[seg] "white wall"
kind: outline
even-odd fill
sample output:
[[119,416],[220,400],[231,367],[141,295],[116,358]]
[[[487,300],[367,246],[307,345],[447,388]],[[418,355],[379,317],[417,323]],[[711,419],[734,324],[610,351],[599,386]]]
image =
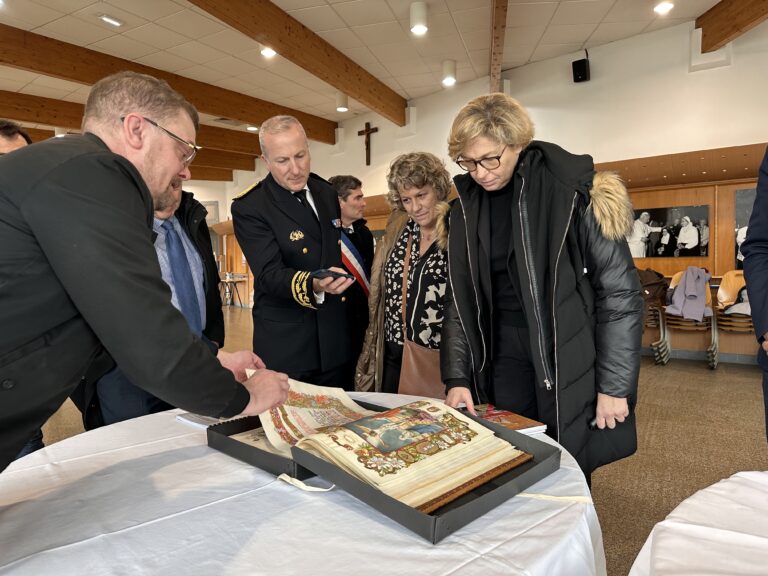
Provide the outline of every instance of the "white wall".
[[[768,141],[768,112],[764,103],[768,94],[768,21],[733,41],[731,65],[689,73],[691,22],[590,49],[591,81],[577,84],[572,81],[571,61],[584,57],[582,52],[516,68],[502,74],[511,84],[511,94],[527,106],[536,125],[536,138],[553,141],[575,153],[590,153],[599,162]],[[420,150],[431,152],[444,159],[452,175],[459,171],[446,155],[447,135],[454,115],[466,101],[489,90],[487,76],[410,102],[416,108],[416,121],[403,129],[375,114],[362,115],[340,123],[340,137],[336,146],[311,142],[312,170],[326,178],[338,174],[352,174],[362,179],[367,196],[386,193],[385,175],[390,161],[401,153]],[[232,197],[265,175],[263,163],[259,160],[256,173],[235,171],[235,182],[224,185],[224,200],[228,212]],[[356,134],[368,122],[380,130],[371,136],[371,166],[365,166],[364,139]]]
[[590,49],[591,81],[576,84],[571,79],[571,61],[584,56],[580,53],[544,61],[508,71],[503,75],[511,82],[511,94],[527,106],[536,124],[537,138],[553,141],[574,152],[589,153],[600,162],[762,142],[768,140],[768,115],[765,104],[768,93],[768,21],[733,41],[731,65],[689,73],[691,22]]

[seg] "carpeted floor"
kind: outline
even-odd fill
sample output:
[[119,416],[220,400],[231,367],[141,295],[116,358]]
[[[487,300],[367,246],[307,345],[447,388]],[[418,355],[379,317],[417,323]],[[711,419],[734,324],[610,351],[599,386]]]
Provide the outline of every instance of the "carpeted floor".
[[640,447],[634,456],[597,470],[593,475],[592,487],[593,497],[603,531],[609,576],[626,576],[636,556],[654,525],[665,518],[680,502],[695,492],[739,471],[768,469],[768,446],[766,440],[760,369],[755,366],[721,364],[715,371],[708,369],[705,361],[671,360],[667,366],[656,366],[650,358],[644,358],[641,368],[637,414]]
[[[704,362],[673,360],[665,367],[655,366],[650,358],[644,358],[642,363],[637,414],[639,430],[639,450],[635,456],[597,470],[593,476],[593,497],[603,531],[609,576],[626,576],[636,556],[654,525],[661,520],[683,500],[698,490],[738,471],[749,470],[768,470],[768,446],[765,433],[760,369],[755,366],[720,364],[716,371],[709,370]],[[227,327],[227,351],[250,348],[251,316],[249,308],[224,307]],[[45,440],[48,444],[83,431],[79,413],[69,400],[44,427]]]

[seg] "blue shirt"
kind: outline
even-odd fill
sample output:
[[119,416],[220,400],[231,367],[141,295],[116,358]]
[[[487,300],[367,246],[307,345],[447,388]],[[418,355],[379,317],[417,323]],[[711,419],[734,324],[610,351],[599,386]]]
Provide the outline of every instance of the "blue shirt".
[[[200,256],[191,240],[181,226],[174,214],[169,220],[182,241],[194,282],[201,318],[201,324],[205,329],[206,323],[206,311],[203,264]],[[153,229],[157,236],[155,240],[155,247],[163,279],[171,289],[172,295],[172,305],[180,311],[167,251],[166,242],[166,233],[162,226],[164,220],[154,217]]]

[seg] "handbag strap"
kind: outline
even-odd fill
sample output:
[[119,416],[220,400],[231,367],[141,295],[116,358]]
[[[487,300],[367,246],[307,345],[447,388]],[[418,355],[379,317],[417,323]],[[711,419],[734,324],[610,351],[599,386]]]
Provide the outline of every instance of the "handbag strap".
[[408,235],[403,266],[402,291],[402,300],[401,309],[403,324],[403,335],[404,341],[407,340],[407,319],[406,312],[407,290],[407,285],[409,270],[412,239],[412,235],[410,231],[408,231]]

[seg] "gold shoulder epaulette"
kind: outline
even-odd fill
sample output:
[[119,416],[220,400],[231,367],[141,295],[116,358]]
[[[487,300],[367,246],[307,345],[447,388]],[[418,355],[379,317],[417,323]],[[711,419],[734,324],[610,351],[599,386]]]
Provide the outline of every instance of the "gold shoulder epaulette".
[[309,296],[308,289],[308,280],[310,277],[310,272],[306,271],[297,271],[292,278],[291,286],[293,298],[302,306],[315,309]]
[[257,187],[257,184],[251,184],[251,185],[238,194],[233,197],[233,200],[237,200],[240,199],[244,197]]

